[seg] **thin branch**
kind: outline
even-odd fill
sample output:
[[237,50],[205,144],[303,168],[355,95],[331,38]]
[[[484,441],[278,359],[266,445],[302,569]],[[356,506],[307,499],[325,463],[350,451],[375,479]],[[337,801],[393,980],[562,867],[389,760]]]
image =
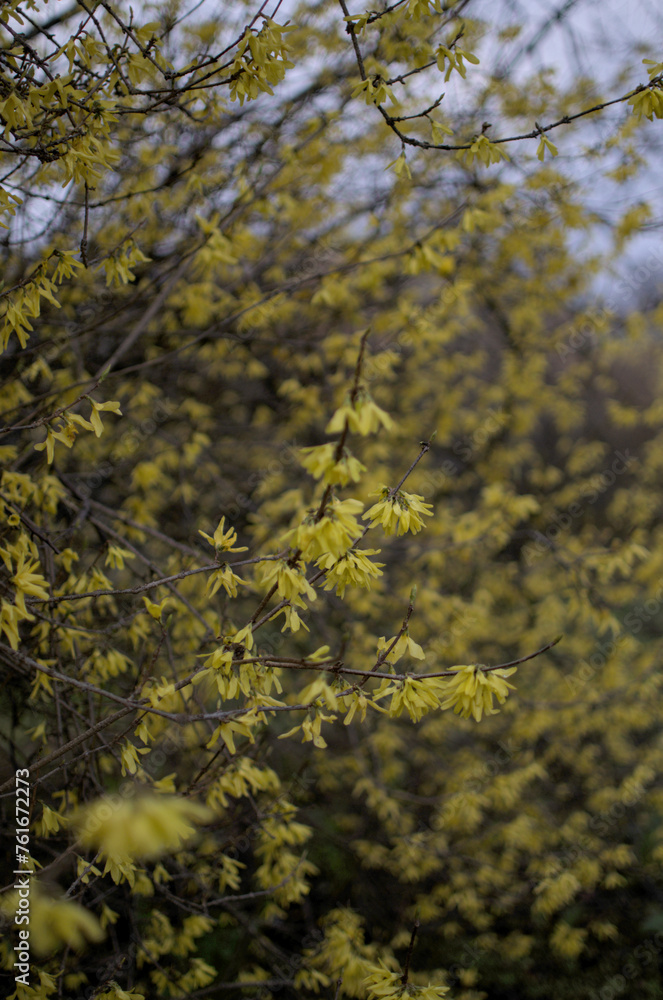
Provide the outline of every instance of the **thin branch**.
[[407,985],[409,977],[409,970],[416,937],[420,924],[419,918],[417,916],[414,923],[412,931],[403,971],[401,978],[401,982],[403,986]]
[[87,270],[88,267],[88,258],[87,254],[88,244],[88,232],[89,210],[89,187],[87,181],[85,183],[85,199],[84,222],[84,230],[80,245],[80,251],[82,263]]

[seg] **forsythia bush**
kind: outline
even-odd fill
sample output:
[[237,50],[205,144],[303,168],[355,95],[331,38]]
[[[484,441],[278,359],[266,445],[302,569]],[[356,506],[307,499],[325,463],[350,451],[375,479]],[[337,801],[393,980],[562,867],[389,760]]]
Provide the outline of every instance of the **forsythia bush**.
[[[347,3],[230,3],[7,0],[0,11],[0,155],[2,388],[0,398],[0,626],[4,937],[0,949],[4,996],[26,998],[281,997],[373,1000],[660,996],[663,874],[663,684],[657,643],[663,626],[663,551],[659,511],[663,447],[659,337],[663,254],[635,240],[657,223],[644,195],[663,110],[663,61],[655,48],[602,62],[599,82],[562,61],[591,27],[566,7],[546,24],[515,24],[511,5],[411,0],[352,10]],[[556,38],[559,72],[536,60]]]

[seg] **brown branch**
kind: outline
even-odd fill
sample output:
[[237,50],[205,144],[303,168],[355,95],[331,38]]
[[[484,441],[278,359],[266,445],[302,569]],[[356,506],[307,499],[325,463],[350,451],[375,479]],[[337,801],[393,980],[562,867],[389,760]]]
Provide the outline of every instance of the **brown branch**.
[[412,931],[403,971],[401,978],[401,982],[403,986],[407,985],[409,977],[409,970],[416,937],[420,924],[419,918],[417,916],[414,923]]

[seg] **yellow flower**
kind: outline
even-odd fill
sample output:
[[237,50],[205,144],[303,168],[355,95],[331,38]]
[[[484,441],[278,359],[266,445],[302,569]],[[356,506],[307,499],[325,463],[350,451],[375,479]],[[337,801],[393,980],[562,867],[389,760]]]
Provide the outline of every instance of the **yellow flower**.
[[[415,658],[420,659],[425,659],[425,653],[420,645],[410,638],[408,630],[406,630],[398,639],[395,645],[386,658],[387,662],[395,663],[406,651]],[[394,640],[394,636],[388,640],[384,637],[380,637],[378,641],[377,648],[378,653],[389,647]]]
[[355,482],[359,481],[361,473],[366,467],[354,457],[347,449],[343,448],[340,458],[336,461],[337,443],[330,442],[319,446],[300,449],[303,456],[299,461],[315,479],[324,479],[325,484],[336,485],[346,485],[350,481]]
[[554,158],[558,153],[558,150],[555,144],[548,140],[545,135],[541,135],[539,144],[537,148],[537,156],[539,160],[544,161],[545,151],[548,150]]
[[369,434],[374,433],[382,426],[389,431],[394,427],[394,422],[391,417],[374,402],[367,393],[359,397],[357,403],[357,408],[359,428],[359,433],[365,436]]
[[315,589],[309,584],[301,570],[291,565],[285,560],[280,560],[272,563],[267,569],[263,578],[265,584],[269,586],[276,582],[278,595],[299,607],[307,607],[301,595],[305,595],[311,601],[316,599]]
[[211,544],[218,550],[239,552],[247,551],[247,547],[236,547],[237,536],[236,532],[232,527],[225,531],[225,516],[223,516],[214,532],[213,537],[201,530],[198,532]]
[[197,831],[194,824],[209,822],[214,814],[202,805],[179,797],[164,795],[145,795],[129,800],[118,800],[119,796],[105,797],[77,810],[72,820],[82,845],[99,851],[110,860],[121,863],[132,863],[138,860],[155,858],[168,851],[176,850]]
[[47,464],[52,464],[54,457],[54,450],[55,440],[59,441],[69,448],[71,448],[75,439],[76,433],[73,424],[69,424],[54,430],[50,425],[47,429],[47,436],[45,441],[35,444],[34,449],[40,451],[46,449],[47,457]]
[[[361,690],[355,690],[350,697],[350,705],[344,720],[344,725],[349,725],[352,721],[357,711],[359,710],[361,723],[365,720],[368,703],[366,695]],[[347,706],[349,698],[343,698],[343,703]]]
[[381,567],[385,564],[371,562],[370,555],[378,554],[381,550],[366,550],[350,549],[337,559],[330,553],[322,555],[316,562],[317,566],[325,570],[326,582],[324,590],[332,590],[335,586],[338,596],[343,597],[347,586],[358,586],[369,590],[373,579],[382,575]]
[[284,539],[300,549],[305,557],[311,559],[329,553],[337,558],[344,554],[362,534],[362,529],[355,517],[363,508],[363,502],[353,499],[339,500],[333,497],[325,511],[324,516],[317,521],[313,515],[306,518],[301,525],[285,534]]
[[416,533],[424,527],[424,521],[420,515],[432,516],[432,505],[425,503],[423,496],[412,494],[399,490],[392,496],[389,487],[383,486],[374,495],[380,495],[382,499],[362,515],[364,519],[370,518],[373,525],[382,524],[385,534],[390,535],[395,533],[400,536],[409,531]]
[[105,411],[114,412],[122,416],[119,401],[108,401],[104,403],[98,403],[88,397],[92,407],[92,411],[90,415],[90,421],[96,437],[100,437],[103,430],[103,425],[99,413]]
[[253,647],[254,640],[253,639],[253,626],[249,624],[245,626],[234,635],[232,641],[236,644],[242,643],[246,649],[250,651]]
[[296,632],[303,627],[306,631],[310,631],[309,627],[306,624],[300,617],[295,608],[287,606],[280,610],[279,614],[283,613],[285,618],[285,622],[281,630],[282,632],[288,629],[292,632]]
[[658,118],[663,118],[663,92],[659,89],[646,89],[635,94],[628,100],[628,104],[632,106],[634,114],[639,118],[646,118],[651,121],[654,116]]
[[[6,623],[15,622],[17,615],[30,621],[34,620],[33,616],[28,612],[25,602],[25,596],[31,596],[43,600],[49,600],[48,582],[41,573],[35,571],[40,567],[35,555],[36,549],[23,533],[16,543],[6,548],[0,548],[0,557],[7,569],[12,575],[10,579],[16,588],[15,605],[16,611],[5,610],[5,602],[3,601],[2,620]],[[7,609],[12,606],[7,604]]]
[[16,588],[23,593],[44,600],[48,600],[49,596],[48,588],[48,583],[41,573],[34,572],[37,562],[25,563],[23,556],[17,567],[15,575],[11,578],[11,582],[15,584]]
[[131,559],[135,558],[135,554],[117,545],[110,545],[106,556],[105,565],[114,568],[123,569],[125,564],[125,559]]
[[321,726],[323,721],[333,721],[336,717],[332,715],[326,715],[320,711],[316,711],[309,714],[302,724],[279,737],[284,739],[300,729],[303,734],[302,742],[313,742],[314,746],[323,749],[328,746],[321,734]]
[[449,80],[452,71],[457,71],[464,79],[466,75],[466,68],[463,61],[465,59],[474,65],[478,65],[480,61],[478,57],[471,53],[454,46],[453,50],[444,45],[440,45],[437,50],[437,66],[440,71],[445,73],[445,81]]
[[143,601],[147,610],[151,617],[160,622],[162,618],[162,613],[166,608],[170,608],[173,604],[173,600],[169,597],[164,598],[159,604],[152,602],[145,596],[143,596]]
[[[352,93],[352,98],[356,98],[362,96],[367,104],[381,104],[389,97],[394,103],[396,100],[392,90],[380,76],[376,76],[372,79],[365,79],[356,84]],[[352,20],[349,17],[345,20]]]
[[343,433],[347,422],[349,432],[358,433],[364,436],[377,431],[381,425],[387,430],[391,430],[395,424],[388,414],[374,403],[369,393],[364,390],[358,393],[356,399],[352,403],[348,396],[343,405],[335,412],[326,428],[327,433]]
[[246,584],[247,582],[234,573],[228,564],[224,564],[221,569],[211,574],[209,579],[206,593],[213,597],[222,585],[228,595],[233,598],[237,596],[238,586]]
[[216,728],[212,736],[206,745],[207,749],[213,747],[221,736],[231,754],[236,754],[236,748],[234,740],[235,734],[245,737],[252,743],[254,742],[254,737],[249,724],[242,719],[249,717],[245,716],[221,724]]
[[398,972],[391,972],[381,959],[378,966],[373,966],[372,972],[362,981],[368,993],[368,1000],[399,1000],[402,996],[412,1000],[438,1000],[448,994],[448,987],[442,986],[434,986],[429,983],[426,987],[415,986],[412,982],[404,984],[402,974]]
[[[66,946],[77,951],[81,950],[88,941],[96,942],[102,940],[105,935],[97,918],[83,907],[73,901],[47,895],[37,879],[30,878],[30,946],[38,957],[43,957]],[[0,908],[8,918],[17,911],[19,894],[11,891],[3,899]]]
[[440,678],[445,696],[440,705],[442,709],[453,707],[455,713],[467,718],[472,715],[478,723],[483,714],[490,715],[496,714],[500,710],[493,708],[493,696],[503,705],[508,695],[508,689],[514,689],[514,685],[507,683],[505,678],[515,673],[516,668],[489,670],[483,669],[481,665],[464,665],[456,668],[456,674],[450,678]]
[[393,166],[395,174],[400,177],[402,175],[410,180],[412,176],[408,163],[407,162],[404,150],[395,160],[390,162],[384,169],[388,169]]

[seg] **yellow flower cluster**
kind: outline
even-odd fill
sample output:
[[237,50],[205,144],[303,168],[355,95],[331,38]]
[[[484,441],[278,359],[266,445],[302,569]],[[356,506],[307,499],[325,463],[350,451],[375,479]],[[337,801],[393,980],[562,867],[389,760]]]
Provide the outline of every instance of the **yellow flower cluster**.
[[330,554],[337,559],[343,555],[362,534],[362,528],[355,518],[363,509],[363,502],[353,499],[340,500],[331,498],[322,517],[318,521],[313,514],[306,518],[303,523],[283,536],[286,543],[300,549],[305,558],[311,559]]
[[410,494],[400,490],[393,494],[388,487],[383,486],[372,495],[378,495],[383,498],[363,514],[363,518],[371,520],[373,526],[381,524],[386,534],[391,535],[395,533],[400,536],[409,531],[416,533],[424,527],[424,522],[421,515],[432,516],[432,505],[425,503],[422,495]]
[[100,437],[103,431],[103,424],[99,413],[106,411],[122,415],[119,401],[110,401],[99,403],[89,397],[86,397],[93,408],[88,421],[82,415],[73,413],[65,413],[57,424],[47,426],[47,435],[45,441],[37,443],[34,447],[36,451],[46,450],[48,465],[53,463],[55,442],[58,441],[67,447],[71,448],[78,434],[78,427],[93,431],[96,437]]
[[[30,898],[30,946],[38,957],[43,957],[66,946],[75,950],[81,950],[87,942],[97,942],[102,940],[105,936],[100,923],[96,917],[83,907],[73,901],[48,895],[41,887],[39,880],[31,879]],[[15,916],[18,903],[18,891],[6,894],[0,904],[0,911],[8,918]]]
[[[22,199],[16,195],[5,191],[4,189],[0,188],[0,216],[5,212],[14,217],[16,206],[22,204]],[[9,227],[0,221],[0,227],[3,228],[8,229]]]
[[48,582],[42,574],[36,571],[39,567],[37,548],[25,534],[21,534],[17,542],[4,548],[0,547],[0,556],[7,570],[11,574],[10,581],[15,588],[14,604],[3,598],[0,614],[0,633],[4,632],[13,649],[17,649],[19,640],[18,625],[21,620],[34,621],[34,616],[28,611],[25,601],[27,595],[46,601],[49,597]]
[[263,17],[263,25],[259,33],[248,27],[237,48],[237,53],[230,69],[230,92],[231,100],[238,99],[242,105],[245,99],[254,100],[261,91],[273,94],[270,84],[276,84],[284,78],[286,70],[294,65],[287,57],[288,47],[282,35],[295,29],[293,25],[281,25],[267,17]]
[[493,707],[493,698],[496,697],[500,704],[504,703],[508,695],[508,689],[514,689],[514,685],[509,684],[505,678],[515,673],[516,667],[486,671],[479,665],[464,665],[457,668],[456,674],[445,681],[446,696],[441,700],[440,707],[444,709],[453,707],[455,713],[467,718],[473,716],[477,722],[481,720],[483,714],[490,715],[497,714],[498,710]]
[[[409,635],[407,628],[398,638],[395,644],[386,657],[387,662],[396,663],[406,652],[416,659],[425,659],[425,654],[421,646],[412,639]],[[395,637],[388,639],[384,637],[380,637],[377,644],[377,649],[378,653],[390,647]]]
[[375,403],[370,395],[366,390],[361,390],[353,403],[348,396],[342,406],[335,412],[326,428],[327,434],[343,433],[347,421],[348,431],[364,436],[374,433],[382,426],[387,430],[391,430],[394,424],[390,416]]
[[[478,723],[484,714],[489,715],[496,714],[499,710],[493,707],[494,696],[502,705],[508,695],[508,689],[514,687],[503,679],[514,673],[516,668],[492,670],[487,670],[479,665],[460,666],[453,677],[426,676],[416,677],[409,675],[392,679],[385,678],[374,694],[374,702],[391,695],[391,702],[386,713],[391,717],[399,717],[405,709],[413,721],[417,722],[432,710],[454,708],[455,712],[466,718],[473,716]],[[420,646],[407,639],[416,651],[412,655],[424,657]],[[390,643],[381,638],[382,648]]]
[[369,1000],[397,1000],[403,996],[417,1000],[438,1000],[448,994],[448,987],[429,984],[425,987],[403,982],[403,976],[398,972],[393,972],[380,960],[379,965],[375,966],[371,972],[364,980]]
[[380,693],[376,693],[376,699],[387,694],[392,694],[392,698],[388,713],[391,718],[399,717],[404,709],[406,710],[413,721],[417,722],[430,711],[440,707],[440,700],[432,685],[424,680],[411,677],[406,677],[403,681],[399,681]]
[[378,554],[381,550],[370,549],[366,550],[350,549],[337,560],[331,553],[325,554],[318,559],[316,565],[320,568],[325,570],[326,579],[325,590],[331,590],[335,588],[338,596],[343,597],[347,586],[355,586],[370,589],[372,579],[382,576],[382,563],[373,563],[369,557]]
[[119,250],[114,252],[104,259],[100,266],[104,270],[107,286],[127,284],[135,278],[133,270],[139,263],[149,262],[150,258],[143,254],[134,242],[131,240]]
[[462,78],[465,78],[467,70],[464,64],[464,59],[477,66],[480,61],[478,57],[471,53],[461,49],[456,46],[452,49],[444,45],[440,45],[437,50],[437,64],[439,71],[445,73],[445,81],[448,81],[452,72],[455,71],[459,73]]
[[334,441],[319,446],[302,448],[300,462],[314,478],[324,480],[325,484],[346,486],[349,481],[358,482],[361,474],[365,470],[365,466],[360,462],[344,447],[337,461],[336,455],[338,446]]
[[635,94],[629,99],[628,104],[632,106],[634,114],[639,118],[646,118],[652,122],[653,117],[659,118],[663,118],[663,90],[656,88],[650,88],[641,91]]
[[214,816],[211,810],[197,803],[174,796],[143,795],[134,799],[116,802],[115,798],[105,797],[77,810],[72,821],[83,847],[97,849],[110,862],[134,863],[138,860],[154,858],[168,851],[177,849],[196,832],[195,824],[209,822]]
[[309,583],[301,569],[301,562],[292,567],[287,560],[283,559],[271,563],[264,572],[263,583],[269,587],[276,583],[278,593],[280,597],[291,602],[295,606],[305,608],[306,604],[303,599],[303,595],[312,601],[316,599],[316,592]]
[[508,160],[510,159],[504,148],[490,141],[486,135],[479,135],[471,144],[469,149],[461,152],[459,155],[464,158],[468,166],[472,164],[475,158],[479,160],[483,165],[488,166],[499,161],[502,158]]

